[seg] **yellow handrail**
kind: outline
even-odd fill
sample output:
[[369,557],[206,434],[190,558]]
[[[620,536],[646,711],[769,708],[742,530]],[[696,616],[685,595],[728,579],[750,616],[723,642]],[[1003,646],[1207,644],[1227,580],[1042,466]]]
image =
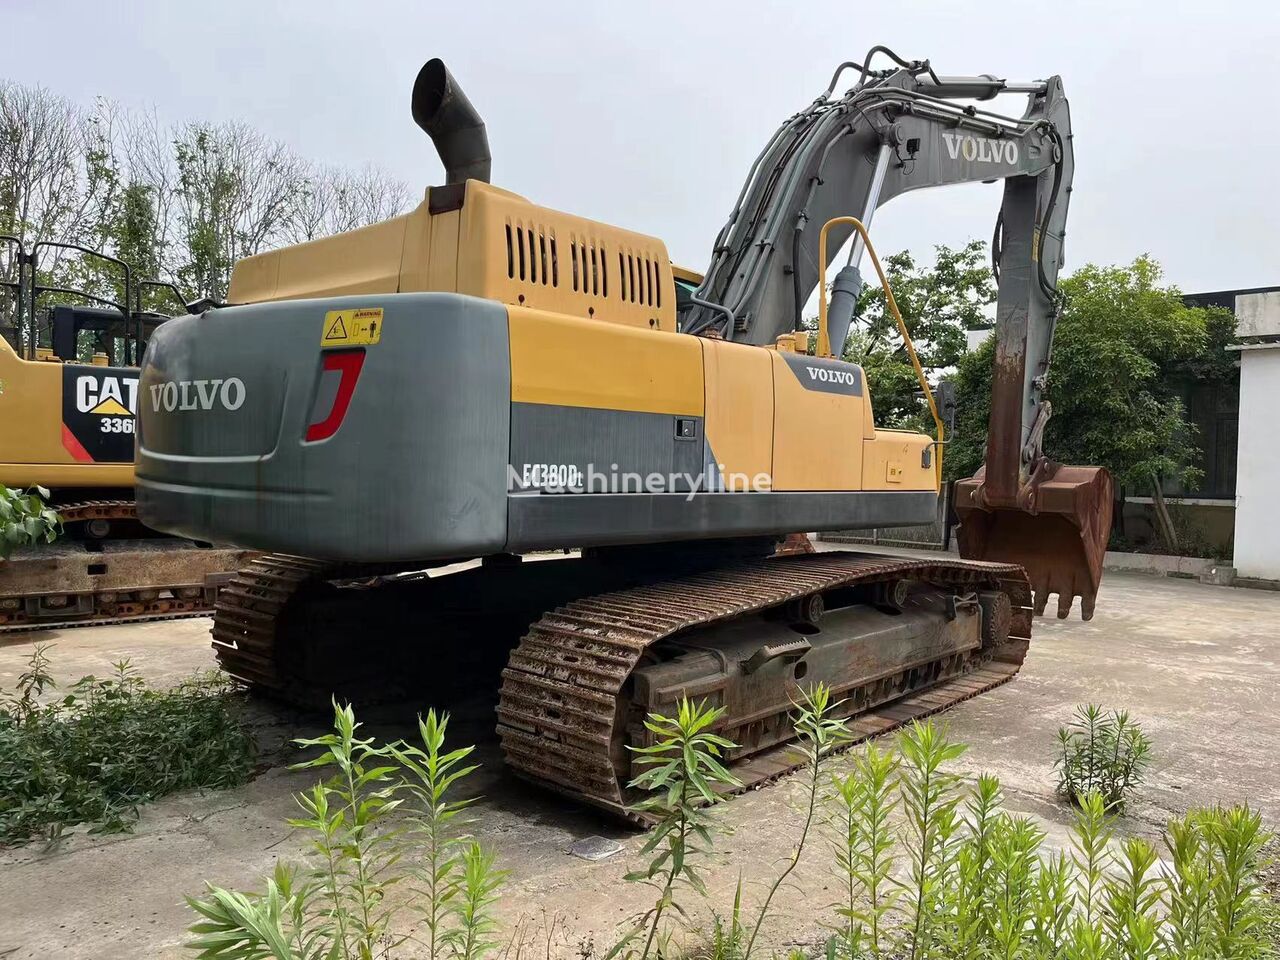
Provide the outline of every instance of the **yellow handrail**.
[[936,432],[936,449],[935,466],[937,482],[941,484],[944,435],[944,428],[930,387],[880,261],[871,242],[867,229],[861,221],[851,216],[840,216],[828,220],[821,229],[819,240],[819,323],[817,356],[829,358],[833,356],[828,327],[827,276],[827,242],[828,232],[833,225],[850,224],[861,237],[879,278],[888,306],[896,321],[934,421]]

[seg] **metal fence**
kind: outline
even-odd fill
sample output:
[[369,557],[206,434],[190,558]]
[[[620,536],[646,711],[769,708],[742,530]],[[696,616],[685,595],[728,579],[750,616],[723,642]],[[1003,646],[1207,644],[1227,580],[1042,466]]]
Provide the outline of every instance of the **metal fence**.
[[818,536],[822,541],[913,547],[929,549],[949,549],[950,527],[947,521],[951,503],[952,484],[945,484],[938,500],[938,510],[936,520],[930,524],[901,527],[885,527],[857,530],[824,532]]

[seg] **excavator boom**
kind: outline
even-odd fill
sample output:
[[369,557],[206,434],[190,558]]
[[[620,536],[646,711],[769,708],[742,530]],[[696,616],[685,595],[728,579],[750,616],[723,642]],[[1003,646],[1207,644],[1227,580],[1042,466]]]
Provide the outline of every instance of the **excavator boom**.
[[[1015,84],[991,76],[939,77],[927,61],[905,61],[883,48],[872,48],[863,64],[842,64],[824,94],[779,127],[753,166],[729,219],[719,233],[704,281],[682,317],[683,330],[716,330],[727,339],[765,345],[802,326],[803,309],[823,272],[850,236],[849,215],[869,226],[878,206],[903,192],[964,182],[1004,181],[1004,195],[993,241],[992,266],[998,281],[995,364],[985,467],[956,488],[960,548],[964,557],[1020,563],[1029,571],[1041,613],[1050,594],[1058,594],[1058,614],[1065,617],[1077,595],[1085,618],[1092,616],[1110,524],[1114,486],[1105,469],[1061,466],[1045,456],[1041,439],[1052,408],[1044,396],[1055,327],[1064,302],[1057,287],[1074,167],[1070,113],[1060,77]],[[862,281],[858,268],[864,241],[855,236],[848,265],[834,278],[827,332],[833,354],[841,356]],[[988,101],[1007,93],[1027,96],[1021,116],[1008,116],[957,100]],[[858,80],[844,95],[832,97],[843,72],[858,70]],[[877,53],[891,58],[894,66],[878,73],[870,68]],[[830,222],[828,244],[821,244],[821,228]]]

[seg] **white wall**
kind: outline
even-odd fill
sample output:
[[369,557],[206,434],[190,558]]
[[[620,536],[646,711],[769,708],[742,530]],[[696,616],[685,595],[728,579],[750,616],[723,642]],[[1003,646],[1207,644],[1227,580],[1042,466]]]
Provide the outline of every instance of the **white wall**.
[[1280,412],[1280,343],[1244,345],[1240,352],[1241,368],[1234,561],[1238,576],[1280,580],[1280,438],[1276,419]]
[[1268,291],[1263,293],[1243,294],[1237,295],[1235,301],[1235,310],[1237,321],[1237,336],[1241,338],[1262,337],[1272,337],[1280,335],[1280,291]]

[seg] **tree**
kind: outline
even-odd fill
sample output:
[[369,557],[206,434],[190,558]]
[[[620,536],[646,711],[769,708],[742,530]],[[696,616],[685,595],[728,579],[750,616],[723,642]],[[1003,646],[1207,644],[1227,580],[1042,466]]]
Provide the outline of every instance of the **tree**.
[[409,205],[409,192],[404,183],[371,166],[367,166],[356,172],[334,167],[324,167],[314,171],[303,188],[284,228],[290,242],[303,242],[385,220],[398,214]]
[[[85,107],[40,88],[0,80],[0,233],[18,237],[28,247],[37,240],[70,242],[98,250],[130,263],[134,278],[176,281],[190,296],[224,298],[234,261],[272,247],[350,229],[399,214],[410,204],[409,189],[372,165],[355,172],[307,163],[287,147],[240,122],[163,124],[153,112],[130,112],[102,98]],[[121,302],[124,294],[119,268],[55,248],[41,251],[37,281],[42,285],[70,287]],[[7,287],[0,287],[0,325],[13,339],[14,299]],[[16,280],[15,246],[0,242],[0,281]],[[175,307],[169,294],[155,291],[144,298],[144,306],[169,312]],[[48,294],[39,301],[42,307],[71,298]]]
[[[966,332],[989,325],[988,309],[997,295],[982,241],[973,240],[957,250],[942,244],[935,247],[935,261],[932,267],[919,266],[909,252],[902,251],[884,260],[885,273],[926,375],[932,384],[961,361],[967,346]],[[877,423],[887,426],[918,429],[933,433],[933,424],[920,393],[919,383],[877,277],[871,272],[857,304],[855,329],[846,346],[844,358],[863,366],[873,400]]]
[[178,271],[186,285],[216,299],[224,298],[235,261],[257,253],[283,238],[283,233],[305,189],[308,169],[282,145],[267,139],[241,122],[218,124],[190,123],[181,128],[174,147],[179,174],[178,213],[181,233],[188,252],[188,261]]
[[[1185,306],[1178,288],[1162,285],[1160,265],[1145,255],[1124,267],[1087,265],[1059,283],[1066,302],[1057,329],[1046,393],[1054,408],[1043,441],[1048,454],[1060,462],[1107,466],[1119,486],[1158,493],[1161,478],[1171,478],[1190,486],[1197,481],[1195,433],[1172,381],[1175,371],[1198,376],[1230,376],[1230,363],[1221,350],[1234,333],[1234,318],[1228,310]],[[957,374],[957,425],[946,463],[949,477],[969,476],[983,463],[995,348],[993,337],[960,362]]]

